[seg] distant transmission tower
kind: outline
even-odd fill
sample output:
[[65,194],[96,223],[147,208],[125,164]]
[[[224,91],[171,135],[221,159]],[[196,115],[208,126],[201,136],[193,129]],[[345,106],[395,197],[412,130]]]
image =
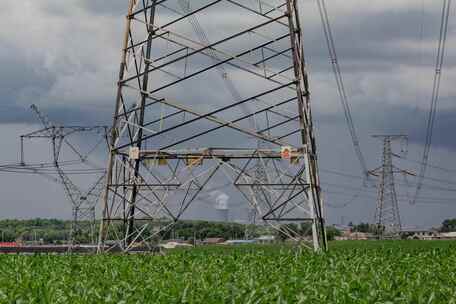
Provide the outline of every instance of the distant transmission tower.
[[[326,250],[325,227],[323,215],[307,73],[305,65],[297,1],[262,0],[249,2],[210,0],[193,2],[185,0],[130,0],[128,10],[111,137],[106,187],[103,202],[103,216],[99,240],[99,251],[117,250],[128,251],[138,248],[151,248],[164,229],[169,229],[193,206],[198,204],[198,197],[214,183],[228,179],[236,190],[242,194],[255,217],[269,224],[275,229],[298,241],[310,240],[310,248]],[[294,231],[289,223],[309,224],[310,232],[306,236]],[[217,24],[230,24],[223,28]]]
[[[379,178],[378,187],[378,193],[375,216],[375,222],[377,229],[378,237],[382,238],[385,236],[394,237],[398,236],[402,229],[401,220],[396,191],[395,184],[394,174],[399,173],[413,175],[407,171],[397,168],[393,163],[393,157],[398,155],[392,152],[392,143],[395,141],[400,141],[407,142],[408,138],[406,135],[375,135],[372,137],[382,140],[383,146],[382,165],[374,170],[370,171],[370,174]],[[400,152],[405,153],[405,151]]]
[[[72,221],[70,233],[70,242],[73,244],[79,243],[82,238],[89,236],[93,244],[96,240],[95,235],[96,235],[95,210],[101,193],[104,186],[105,176],[105,170],[97,167],[89,161],[89,156],[95,152],[104,143],[106,148],[107,132],[107,127],[103,126],[93,126],[89,127],[81,126],[60,126],[51,122],[48,117],[41,112],[35,104],[30,107],[37,115],[44,128],[21,136],[21,165],[23,168],[45,176],[51,176],[53,180],[63,185],[66,195],[72,206]],[[24,139],[49,139],[51,143],[52,163],[30,164],[26,163],[24,153]],[[94,144],[86,152],[74,143],[70,141],[70,137],[81,133],[89,134],[94,138],[98,137]],[[93,176],[94,180],[87,190],[83,190],[74,180],[74,176],[84,176],[84,180],[89,176]],[[67,149],[67,152],[72,154],[72,159],[66,162],[61,155],[65,153],[63,148]],[[87,168],[80,168],[80,164],[85,164]]]

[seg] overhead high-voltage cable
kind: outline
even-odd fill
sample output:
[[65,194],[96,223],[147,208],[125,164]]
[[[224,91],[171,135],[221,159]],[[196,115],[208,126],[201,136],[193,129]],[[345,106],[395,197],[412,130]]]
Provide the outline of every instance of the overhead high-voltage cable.
[[324,34],[327,44],[332,67],[335,77],[338,91],[343,109],[346,121],[352,140],[355,152],[360,163],[364,179],[367,180],[369,176],[367,167],[364,156],[361,149],[359,139],[354,124],[345,88],[336,50],[333,36],[325,2],[325,0],[317,0],[320,15],[322,23]]
[[361,197],[361,195],[366,188],[365,189],[364,185],[359,188],[359,189],[350,199],[342,204],[338,205],[326,202],[326,205],[331,208],[338,209],[346,208],[347,207],[353,203],[359,198]]
[[[31,174],[46,174],[50,175],[57,174],[55,167],[55,163],[44,163],[18,163],[4,164],[0,164],[0,172],[18,173]],[[87,174],[104,173],[106,169],[100,168],[89,168],[85,169],[81,168],[72,168],[64,170],[69,174]],[[57,163],[60,168],[69,167],[80,164],[85,163],[82,161],[62,161]]]
[[400,157],[401,160],[410,162],[415,163],[420,165],[425,164],[426,164],[427,167],[427,168],[431,168],[445,172],[449,174],[456,174],[456,169],[449,168],[445,168],[441,166],[438,166],[429,162],[429,160],[427,163],[424,163],[421,161],[416,160],[408,158],[404,158]]
[[[422,205],[430,205],[437,204],[450,205],[455,206],[456,204],[453,200],[449,198],[447,199],[441,198],[443,199],[430,197],[423,200],[420,199],[417,203],[417,204]],[[338,191],[326,191],[327,194],[333,194],[338,196],[338,197],[342,196],[346,196],[350,197],[354,194]],[[326,204],[329,208],[336,209],[344,208],[346,206],[342,205],[338,205],[330,204],[326,203]],[[376,197],[371,195],[360,195],[356,197],[358,198],[371,199],[376,199]],[[405,199],[398,202],[407,203],[405,200],[407,196],[399,195],[398,194],[398,198],[400,198]]]
[[436,116],[437,108],[439,97],[441,77],[445,55],[445,50],[448,30],[449,16],[450,16],[451,0],[444,0],[442,10],[440,30],[435,71],[431,100],[431,104],[427,122],[425,146],[419,173],[417,181],[417,185],[414,197],[411,204],[414,204],[419,196],[421,190],[429,159]]

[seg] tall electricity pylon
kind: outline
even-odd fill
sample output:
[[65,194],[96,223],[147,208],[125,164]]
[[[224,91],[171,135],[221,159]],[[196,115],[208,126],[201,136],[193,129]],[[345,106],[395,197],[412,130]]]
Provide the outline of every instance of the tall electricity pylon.
[[[21,164],[25,169],[29,168],[33,168],[35,172],[45,174],[63,186],[66,195],[72,207],[72,221],[70,233],[70,240],[71,244],[76,244],[80,242],[83,237],[89,236],[92,243],[95,243],[96,237],[95,209],[104,186],[105,176],[105,170],[101,168],[96,168],[89,159],[89,155],[95,152],[100,145],[107,140],[107,127],[103,126],[60,126],[51,122],[48,117],[41,112],[36,105],[32,105],[31,109],[35,112],[43,126],[42,129],[21,136]],[[24,139],[49,139],[51,143],[52,160],[52,164],[27,164],[25,160],[24,143]],[[98,141],[86,151],[74,143],[70,142],[70,137],[82,133],[94,137],[98,136]],[[81,188],[74,180],[70,174],[81,175],[86,179],[89,175],[94,176],[94,180],[87,190]],[[63,149],[65,146],[72,155],[71,161],[66,161],[62,159]],[[88,168],[74,167],[81,164],[85,164]]]
[[407,142],[408,138],[406,135],[374,135],[373,137],[381,140],[383,144],[382,165],[368,173],[379,178],[377,192],[378,192],[375,216],[375,222],[377,229],[378,237],[383,238],[384,236],[397,237],[402,230],[402,226],[395,185],[394,174],[399,173],[413,175],[411,172],[397,168],[393,163],[393,157],[398,155],[392,152],[392,143],[395,141],[403,141]]
[[[325,228],[318,171],[316,145],[313,129],[307,73],[304,59],[302,35],[297,1],[262,0],[250,2],[211,0],[194,2],[179,0],[130,0],[128,8],[111,138],[106,187],[103,200],[103,216],[99,240],[99,251],[107,251],[114,248],[129,251],[139,247],[151,247],[164,229],[168,229],[184,216],[187,210],[198,205],[198,196],[214,183],[228,179],[245,200],[258,218],[290,237],[304,242],[308,238],[282,227],[285,222],[310,223],[310,248],[326,250]],[[262,169],[258,171],[260,160]]]

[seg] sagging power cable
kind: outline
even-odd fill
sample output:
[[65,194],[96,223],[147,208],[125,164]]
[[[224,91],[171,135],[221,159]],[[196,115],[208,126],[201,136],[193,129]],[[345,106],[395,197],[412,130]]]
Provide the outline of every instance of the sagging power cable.
[[325,1],[326,0],[317,0],[318,7],[321,19],[323,30],[327,45],[333,71],[335,76],[338,92],[343,109],[345,118],[354,148],[356,154],[361,166],[363,176],[366,181],[369,177],[369,175],[365,159],[360,146],[360,142],[355,128],[353,119],[341,71],[336,50],[335,45]]
[[444,0],[443,4],[439,37],[435,70],[431,100],[431,104],[427,121],[426,134],[426,138],[424,150],[419,173],[417,180],[417,185],[414,197],[411,203],[415,204],[423,185],[423,181],[427,168],[427,164],[429,160],[432,142],[434,128],[437,110],[437,106],[439,98],[441,78],[444,61],[449,19],[451,4],[451,0]]

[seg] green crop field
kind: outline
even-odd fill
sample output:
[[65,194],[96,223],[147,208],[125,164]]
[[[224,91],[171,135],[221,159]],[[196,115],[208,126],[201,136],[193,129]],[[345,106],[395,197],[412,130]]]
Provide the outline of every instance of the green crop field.
[[275,246],[252,246],[231,248],[219,247],[172,251],[163,256],[26,256],[6,255],[0,256],[0,303],[456,303],[456,243],[441,241],[433,242],[421,241],[372,242],[345,242],[333,243],[331,253],[316,255],[305,252],[300,254],[290,248]]

